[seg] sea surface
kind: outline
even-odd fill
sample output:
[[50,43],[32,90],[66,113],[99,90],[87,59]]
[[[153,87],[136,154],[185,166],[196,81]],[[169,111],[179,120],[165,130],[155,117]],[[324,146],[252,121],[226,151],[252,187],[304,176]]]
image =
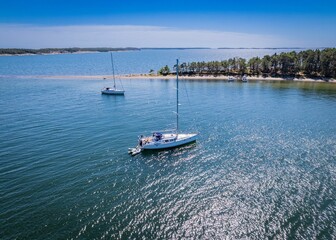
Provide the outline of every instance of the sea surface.
[[[109,53],[0,57],[0,239],[336,239],[336,83],[266,82],[184,81],[180,81],[180,131],[199,132],[199,137],[196,143],[165,151],[145,152],[134,157],[128,156],[127,149],[135,146],[139,135],[175,127],[176,90],[175,81],[155,79],[126,79],[116,82],[126,90],[125,96],[101,96],[100,89],[113,83],[102,79],[43,79],[38,75],[88,75],[111,74]],[[221,60],[234,56],[249,58],[258,55],[272,54],[277,50],[151,50],[131,52],[118,52],[114,54],[117,73],[148,73],[150,69],[156,70],[165,65],[173,66],[177,57],[183,61]]]

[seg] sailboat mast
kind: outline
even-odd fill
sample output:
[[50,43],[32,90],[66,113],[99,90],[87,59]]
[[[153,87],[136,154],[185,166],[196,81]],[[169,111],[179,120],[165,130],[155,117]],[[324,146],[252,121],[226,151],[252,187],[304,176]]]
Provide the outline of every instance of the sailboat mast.
[[112,68],[113,76],[114,84],[114,88],[116,88],[115,75],[114,69],[114,65],[112,53],[111,51],[111,60]]
[[176,132],[178,132],[179,124],[179,94],[178,90],[179,90],[178,80],[179,66],[179,62],[177,58],[176,73],[176,90],[177,100],[176,104],[177,102],[176,113],[177,111],[176,117],[177,115],[176,124]]

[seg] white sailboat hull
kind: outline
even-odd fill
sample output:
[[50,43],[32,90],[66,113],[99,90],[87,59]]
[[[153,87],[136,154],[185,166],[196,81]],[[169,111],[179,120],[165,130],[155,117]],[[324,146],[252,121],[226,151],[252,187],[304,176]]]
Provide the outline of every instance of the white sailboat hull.
[[198,134],[194,133],[186,134],[181,133],[176,136],[178,137],[173,140],[163,137],[161,140],[157,141],[155,141],[153,140],[145,144],[140,148],[143,150],[156,150],[172,148],[177,147],[196,141],[197,137]]
[[125,90],[124,92],[124,90],[112,89],[104,89],[100,92],[103,94],[112,95],[124,95]]

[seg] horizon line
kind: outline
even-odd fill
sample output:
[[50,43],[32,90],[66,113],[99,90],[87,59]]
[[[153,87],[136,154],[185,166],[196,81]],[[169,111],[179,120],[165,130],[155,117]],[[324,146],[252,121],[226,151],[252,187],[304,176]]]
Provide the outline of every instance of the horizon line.
[[10,48],[6,47],[0,47],[0,49],[7,49],[12,50],[16,49],[33,50],[55,49],[109,49],[113,50],[124,49],[135,50],[142,49],[147,50],[145,49],[151,50],[155,50],[156,49],[160,50],[181,49],[179,50],[188,49],[317,49],[334,48],[336,47],[324,47],[320,46],[318,47],[54,47],[34,48],[13,47]]

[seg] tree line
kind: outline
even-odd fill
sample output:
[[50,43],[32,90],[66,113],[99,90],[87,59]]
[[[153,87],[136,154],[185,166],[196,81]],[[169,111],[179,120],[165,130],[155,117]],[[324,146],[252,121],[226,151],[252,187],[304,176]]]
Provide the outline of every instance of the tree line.
[[[336,78],[336,48],[327,48],[322,50],[308,50],[297,52],[293,51],[289,52],[283,52],[279,54],[267,55],[261,58],[259,57],[254,57],[248,60],[239,57],[231,58],[222,61],[198,62],[183,63],[179,66],[180,74],[192,76],[195,75],[234,75],[241,76],[245,74],[252,76],[275,77],[282,77],[286,78],[291,77],[303,77],[318,78],[322,77],[329,78]],[[158,74],[163,75],[170,74],[171,71],[167,65],[158,70]]]
[[50,48],[34,49],[14,48],[1,48],[0,51],[0,55],[5,55],[5,54],[9,55],[13,55],[34,54],[42,54],[61,53],[66,53],[87,52],[98,52],[119,51],[139,50],[141,49],[136,48],[129,48],[131,47],[125,48],[80,48],[74,47],[72,48]]

